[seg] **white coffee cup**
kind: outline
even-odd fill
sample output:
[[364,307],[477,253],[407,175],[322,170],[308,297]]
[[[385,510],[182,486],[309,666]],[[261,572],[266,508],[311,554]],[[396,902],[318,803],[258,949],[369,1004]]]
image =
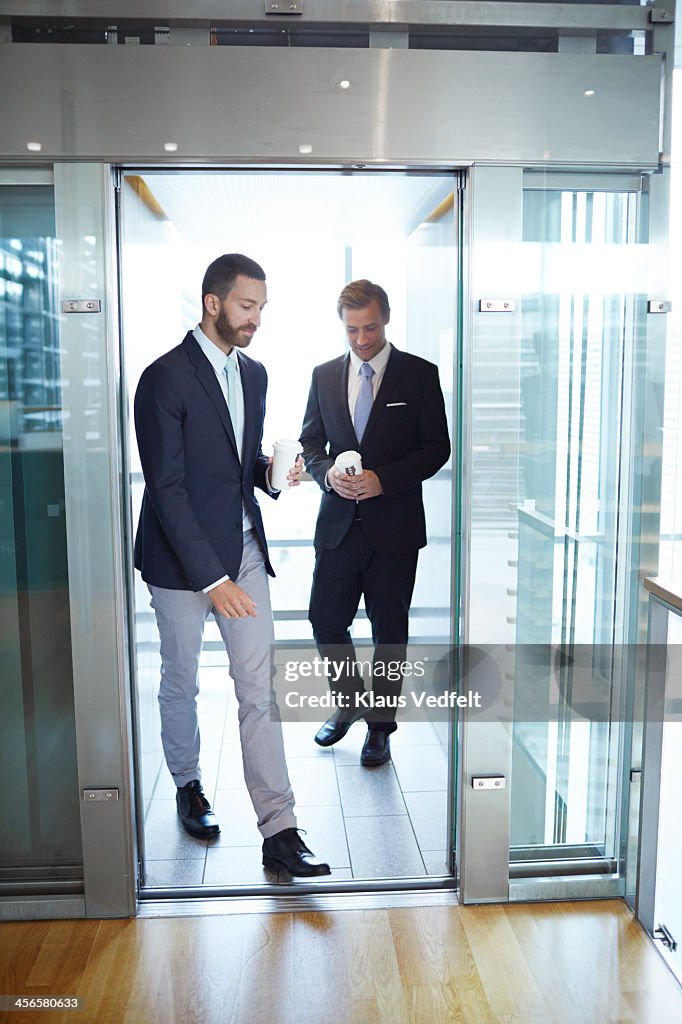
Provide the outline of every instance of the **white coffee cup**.
[[361,456],[357,451],[350,450],[342,452],[338,455],[335,461],[335,465],[338,470],[346,475],[353,476],[361,474],[363,470]]
[[274,442],[273,453],[273,461],[270,474],[271,486],[274,490],[284,490],[290,486],[287,478],[290,470],[294,467],[297,457],[303,450],[301,445],[297,440],[281,439]]

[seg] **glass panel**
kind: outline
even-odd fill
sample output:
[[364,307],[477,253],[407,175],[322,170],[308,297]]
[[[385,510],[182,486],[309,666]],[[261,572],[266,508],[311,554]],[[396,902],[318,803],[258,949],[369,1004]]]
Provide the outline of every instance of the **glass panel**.
[[3,709],[0,748],[0,773],[7,796],[0,808],[0,894],[5,883],[18,892],[27,881],[40,881],[43,892],[57,891],[82,876],[82,862],[72,678],[62,442],[63,433],[59,336],[56,293],[57,265],[53,192],[50,186],[5,186],[0,189],[0,545],[0,661],[2,665]]
[[[679,864],[682,841],[682,822],[679,811],[679,783],[682,778],[682,680],[679,671],[675,671],[682,647],[682,617],[668,614],[668,664],[661,772],[654,926],[665,925],[678,943],[675,951],[661,942],[659,948],[678,978],[682,983],[682,887]],[[668,320],[665,369],[665,411],[663,437],[660,558],[659,572],[678,592],[682,592],[682,429],[682,310],[678,302],[674,302]],[[682,272],[682,185],[678,159],[682,149],[682,72],[679,68],[674,71],[670,213],[670,281],[678,281]]]
[[547,187],[523,190],[521,244],[489,246],[489,294],[516,294],[519,302],[518,333],[510,334],[503,314],[481,317],[473,361],[472,430],[472,636],[483,643],[507,644],[507,677],[513,688],[510,843],[511,877],[535,877],[538,861],[571,861],[574,867],[556,865],[555,874],[579,870],[579,862],[597,858],[606,872],[617,851],[620,731],[611,718],[619,698],[617,597],[626,557],[616,558],[622,523],[621,465],[629,458],[629,425],[621,414],[629,392],[628,361],[645,326],[646,241],[641,228],[641,195],[632,192]]
[[[520,490],[516,611],[516,641],[528,684],[532,673],[522,645],[598,644],[594,684],[610,687],[612,666],[609,645],[614,633],[619,465],[621,457],[621,401],[624,340],[632,330],[632,304],[626,290],[628,248],[638,241],[638,197],[632,194],[526,191],[524,198],[524,239],[528,263],[535,263],[542,275],[542,291],[527,291],[522,301]],[[606,723],[585,720],[570,701],[571,669],[560,675],[558,690],[547,689],[548,722],[515,722],[512,771],[517,784],[512,787],[511,856],[525,859],[534,847],[543,847],[543,856],[562,855],[562,845],[589,856],[605,854],[612,827],[614,793],[609,791],[610,731]],[[549,680],[548,665],[540,660],[537,679]],[[616,267],[626,272],[618,279],[613,276]]]
[[[668,316],[665,363],[665,406],[663,435],[660,556],[660,574],[670,580],[682,578],[682,304],[673,300],[671,312]],[[682,153],[682,68],[673,72],[674,88],[672,111],[672,156],[670,195],[670,218],[669,281],[675,282],[680,280],[682,273],[682,181],[679,158]]]
[[[517,713],[513,733],[511,816],[511,859],[615,857],[617,731],[610,724],[614,664],[611,646],[615,631],[618,524],[623,439],[621,418],[625,344],[632,338],[645,302],[635,291],[642,268],[638,193],[527,190],[524,194],[524,254],[531,271],[523,294],[520,366],[520,436],[517,579],[515,637],[517,648]],[[549,651],[550,645],[571,649],[574,644],[589,645],[593,698],[604,714],[593,716],[573,698],[576,675],[567,663],[553,680],[539,649]],[[524,722],[524,687],[546,687],[546,721]]]

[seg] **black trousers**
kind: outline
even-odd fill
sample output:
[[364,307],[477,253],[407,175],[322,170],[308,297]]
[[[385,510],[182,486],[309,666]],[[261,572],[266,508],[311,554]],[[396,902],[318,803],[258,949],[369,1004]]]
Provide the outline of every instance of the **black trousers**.
[[369,727],[391,732],[396,729],[395,718],[398,697],[402,687],[402,674],[395,667],[405,661],[408,636],[408,619],[417,568],[418,549],[389,555],[377,553],[367,541],[360,519],[356,519],[338,547],[332,550],[317,549],[309,611],[309,619],[320,655],[335,662],[344,661],[346,670],[331,688],[352,707],[356,706],[355,694],[364,693],[363,680],[357,669],[357,657],[349,631],[358,610],[360,599],[364,595],[366,611],[371,624],[373,645],[372,688],[376,705],[364,714]]

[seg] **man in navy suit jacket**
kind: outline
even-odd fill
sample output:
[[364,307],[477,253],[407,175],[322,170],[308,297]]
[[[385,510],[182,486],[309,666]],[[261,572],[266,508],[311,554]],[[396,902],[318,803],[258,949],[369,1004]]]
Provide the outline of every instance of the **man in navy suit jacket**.
[[[349,283],[341,293],[337,305],[351,351],[314,369],[301,437],[306,467],[323,490],[314,539],[316,557],[309,612],[315,640],[322,655],[346,664],[346,672],[334,687],[339,707],[317,733],[315,742],[328,747],[344,736],[355,719],[365,717],[369,726],[361,756],[362,765],[375,766],[390,760],[389,734],[396,729],[395,716],[402,680],[389,677],[388,662],[405,660],[409,614],[419,550],[427,544],[421,484],[445,464],[451,452],[444,402],[436,366],[419,357],[393,348],[385,337],[391,309],[384,289],[366,279]],[[365,714],[362,681],[353,670],[355,656],[349,631],[363,594],[375,649],[372,684],[377,707]],[[336,456],[351,449],[361,453],[362,474],[349,477],[335,467]]]
[[[181,822],[188,834],[205,839],[221,831],[201,785],[199,729],[197,716],[198,670],[205,621],[212,612],[225,642],[239,706],[239,723],[245,779],[263,838],[263,864],[269,868],[306,876],[330,873],[328,865],[316,860],[297,833],[293,796],[287,772],[280,721],[272,687],[271,656],[274,633],[267,574],[273,575],[255,486],[276,497],[269,483],[269,460],[261,451],[267,380],[264,366],[243,354],[260,324],[262,310],[267,300],[265,274],[258,264],[239,253],[219,257],[208,267],[202,285],[202,320],[181,344],[152,363],[142,374],[135,397],[135,420],[145,488],[135,546],[135,564],[149,588],[159,630],[162,668],[159,696],[164,754],[177,788],[176,803]],[[289,485],[298,485],[301,471],[298,465],[289,472]]]

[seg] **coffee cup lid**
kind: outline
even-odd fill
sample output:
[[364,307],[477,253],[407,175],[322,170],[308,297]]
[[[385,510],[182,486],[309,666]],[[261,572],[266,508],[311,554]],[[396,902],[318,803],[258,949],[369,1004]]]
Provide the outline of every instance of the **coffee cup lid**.
[[359,452],[350,450],[340,453],[336,458],[336,462],[347,463],[351,464],[361,460],[361,456]]
[[294,448],[300,452],[303,450],[301,445],[299,441],[292,439],[279,439],[274,442],[274,447],[289,448]]

